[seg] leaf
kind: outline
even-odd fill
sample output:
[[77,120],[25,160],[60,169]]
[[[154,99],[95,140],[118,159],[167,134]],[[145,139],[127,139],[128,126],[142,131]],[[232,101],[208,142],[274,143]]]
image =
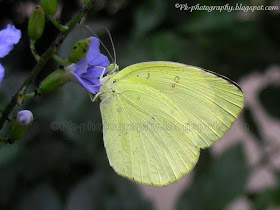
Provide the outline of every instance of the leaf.
[[185,191],[181,196],[177,204],[177,209],[186,209],[193,210],[191,209],[202,210],[218,210],[223,209],[232,201],[239,196],[244,193],[245,189],[246,182],[248,175],[248,168],[244,154],[242,150],[242,146],[239,144],[229,149],[217,158],[213,160],[207,171],[205,169],[203,174],[196,176],[190,188]]

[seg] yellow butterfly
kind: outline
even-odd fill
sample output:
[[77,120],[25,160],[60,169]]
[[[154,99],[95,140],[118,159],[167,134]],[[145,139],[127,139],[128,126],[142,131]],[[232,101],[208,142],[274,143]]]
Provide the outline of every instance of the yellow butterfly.
[[244,97],[241,88],[234,82],[222,75],[196,67],[173,62],[158,61],[135,64],[127,67],[117,73],[113,71],[103,78],[100,90],[96,97],[100,96],[101,100],[100,106],[102,117],[104,142],[110,165],[119,174],[137,182],[150,185],[163,186],[175,182],[192,170],[199,158],[200,149],[208,147],[215,141],[220,139],[235,120],[243,106]]

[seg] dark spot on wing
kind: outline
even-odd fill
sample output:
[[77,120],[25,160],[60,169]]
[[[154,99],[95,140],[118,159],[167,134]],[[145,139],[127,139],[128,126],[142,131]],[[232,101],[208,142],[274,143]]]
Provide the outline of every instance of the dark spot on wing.
[[175,83],[172,83],[172,88],[176,87],[175,86]]
[[177,76],[174,78],[174,82],[179,83],[180,78],[181,77]]
[[118,108],[117,111],[120,112],[123,110],[120,108]]
[[147,73],[149,75],[145,78],[148,79],[149,79],[150,75],[151,74]]

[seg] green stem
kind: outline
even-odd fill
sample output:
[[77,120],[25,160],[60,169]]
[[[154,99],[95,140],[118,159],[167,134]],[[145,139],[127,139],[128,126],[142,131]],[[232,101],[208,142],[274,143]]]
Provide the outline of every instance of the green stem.
[[35,50],[35,45],[36,41],[34,40],[30,40],[30,49],[33,55],[37,62],[40,60],[40,57],[37,53],[36,48]]
[[69,29],[70,28],[66,25],[67,26],[64,26],[57,21],[54,16],[50,16],[50,19],[54,26],[60,30],[61,32],[66,33]]
[[24,99],[27,98],[32,98],[36,95],[35,92],[31,92],[33,93],[26,94],[24,95]]
[[58,55],[54,54],[52,55],[54,60],[56,60],[59,64],[64,65],[69,65],[72,63],[70,61],[60,58]]
[[17,102],[18,95],[24,90],[25,91],[32,83],[36,78],[37,76],[41,71],[47,62],[57,50],[57,49],[63,41],[67,35],[82,18],[93,6],[95,2],[95,0],[90,0],[88,4],[87,4],[69,21],[66,25],[69,29],[68,31],[64,33],[60,33],[57,38],[41,57],[39,61],[30,74],[19,89],[11,99],[9,103],[6,106],[0,119],[0,129],[2,129],[5,122],[8,118],[10,114],[13,110]]

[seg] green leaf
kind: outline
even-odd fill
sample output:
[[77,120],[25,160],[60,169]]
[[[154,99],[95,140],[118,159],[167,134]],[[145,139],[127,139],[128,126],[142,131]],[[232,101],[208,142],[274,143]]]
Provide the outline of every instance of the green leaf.
[[248,175],[248,168],[244,154],[242,150],[242,146],[240,144],[232,147],[226,151],[221,155],[217,158],[212,161],[210,166],[205,170],[200,175],[196,176],[190,188],[185,191],[181,196],[177,205],[177,209],[202,210],[218,210],[223,209],[232,201],[239,196],[244,193],[245,189],[246,182]]

